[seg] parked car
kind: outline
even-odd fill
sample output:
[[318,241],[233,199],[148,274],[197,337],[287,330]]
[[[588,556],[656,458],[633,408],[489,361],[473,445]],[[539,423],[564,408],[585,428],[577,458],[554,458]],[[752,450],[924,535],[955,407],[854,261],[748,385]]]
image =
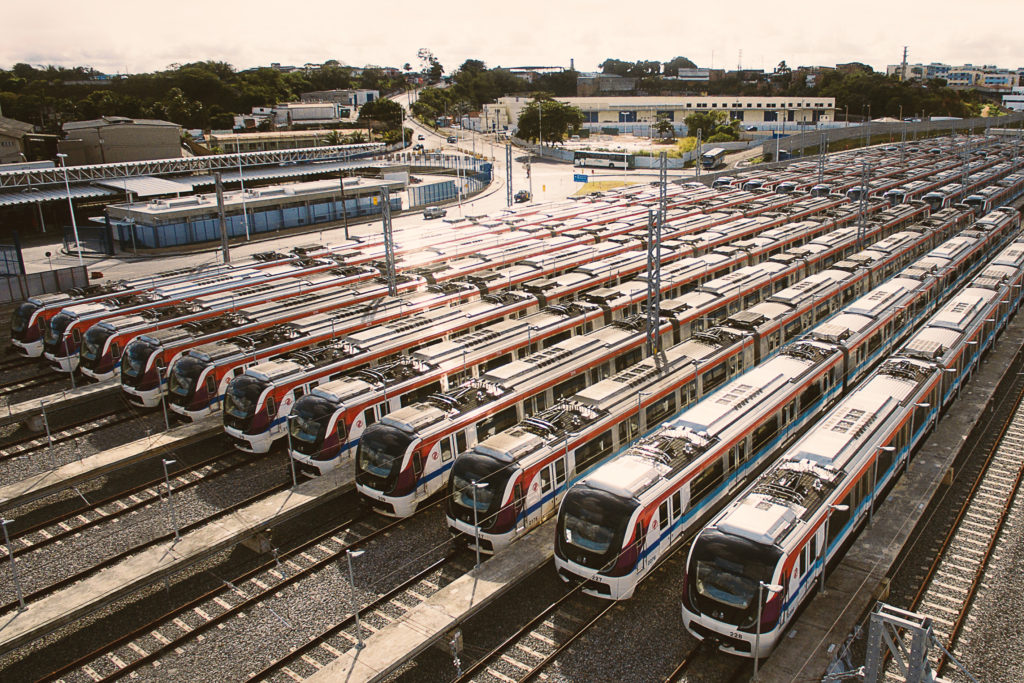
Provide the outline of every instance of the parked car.
[[450,143],[454,143],[458,142],[456,136],[450,136],[452,135],[448,136],[447,135],[446,142]]
[[446,209],[438,206],[426,206],[423,212],[423,217],[426,219],[443,218],[446,214]]
[[517,203],[522,203],[530,201],[531,197],[531,193],[526,190],[519,190],[514,196],[514,201]]
[[419,143],[418,143],[413,146],[413,151],[419,151],[424,150],[424,145]]
[[421,134],[419,134],[417,139],[420,140],[425,140],[425,136]]

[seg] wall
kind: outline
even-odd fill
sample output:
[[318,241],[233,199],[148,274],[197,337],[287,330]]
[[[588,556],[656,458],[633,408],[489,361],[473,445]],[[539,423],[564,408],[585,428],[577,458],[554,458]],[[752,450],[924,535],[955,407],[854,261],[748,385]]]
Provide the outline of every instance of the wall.
[[86,268],[82,266],[75,266],[12,277],[6,277],[0,278],[0,303],[7,303],[24,300],[28,297],[44,293],[63,291],[88,284],[88,278]]

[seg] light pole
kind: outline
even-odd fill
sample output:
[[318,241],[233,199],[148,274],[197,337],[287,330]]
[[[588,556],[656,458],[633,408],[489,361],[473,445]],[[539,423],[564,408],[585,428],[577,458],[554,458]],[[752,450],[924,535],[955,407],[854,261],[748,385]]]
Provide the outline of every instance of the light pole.
[[472,487],[474,528],[475,550],[476,562],[475,569],[479,569],[480,559],[480,550],[479,529],[478,518],[477,495],[477,490],[486,488],[488,484],[485,482],[471,482]]
[[759,657],[760,659],[759,645],[761,629],[761,623],[762,605],[764,600],[763,596],[764,590],[768,590],[770,594],[774,594],[783,590],[783,586],[776,584],[768,584],[763,581],[759,581],[758,593],[757,616],[755,627],[754,666],[753,680],[758,680]]
[[172,522],[174,527],[175,541],[176,542],[180,541],[179,530],[173,500],[171,496],[171,488],[169,480],[168,466],[176,463],[176,460],[162,459],[163,469],[165,478],[165,482],[167,490],[167,500],[170,511]]
[[361,637],[361,626],[360,622],[358,604],[355,593],[355,587],[352,563],[352,559],[360,557],[366,551],[358,550],[346,549],[346,554],[350,581],[350,585],[352,592],[352,603],[356,627],[357,644],[355,646],[357,650],[363,649],[365,645]]
[[824,526],[824,540],[822,546],[822,564],[819,594],[824,594],[829,545],[829,524],[832,513],[836,511],[847,511],[850,506],[843,504],[830,504],[826,515]]
[[247,218],[247,211],[245,199],[245,191],[241,160],[240,143],[236,148],[239,173],[240,188],[243,213],[243,223],[247,242],[250,238],[249,226]]
[[66,190],[76,249],[80,267],[84,267],[81,247],[77,230],[77,225],[74,212],[65,160],[68,154],[59,153],[56,155],[60,158]]
[[541,329],[535,325],[529,325],[527,329],[528,335],[528,342],[526,352],[528,356],[532,351],[532,337],[531,333],[535,330],[539,331]]
[[13,549],[10,540],[7,525],[14,521],[4,518],[0,518],[0,524],[3,528],[4,537],[10,563],[12,579],[15,586],[19,604],[19,611],[24,611],[26,607],[13,553]]
[[[875,503],[875,492],[877,484],[877,458],[872,465],[872,475],[871,498],[869,506],[869,525],[873,520],[873,510]],[[896,449],[892,446],[880,446],[878,450],[892,453]],[[916,404],[919,407],[923,407],[927,408],[930,404],[924,403]]]

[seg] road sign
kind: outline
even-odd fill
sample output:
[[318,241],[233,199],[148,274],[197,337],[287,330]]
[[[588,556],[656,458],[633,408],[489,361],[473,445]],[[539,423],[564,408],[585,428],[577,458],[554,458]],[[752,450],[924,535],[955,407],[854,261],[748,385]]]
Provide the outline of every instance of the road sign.
[[573,179],[574,177],[574,182],[579,182],[584,183],[588,182],[589,175],[581,174],[574,174]]

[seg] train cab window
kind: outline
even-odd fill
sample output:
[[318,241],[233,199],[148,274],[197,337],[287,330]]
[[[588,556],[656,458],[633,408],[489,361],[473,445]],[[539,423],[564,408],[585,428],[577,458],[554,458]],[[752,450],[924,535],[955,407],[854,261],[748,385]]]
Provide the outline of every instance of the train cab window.
[[555,474],[555,485],[560,486],[565,482],[566,474],[566,463],[564,458],[560,458],[554,462]]
[[78,328],[74,328],[72,331],[72,338],[75,343],[80,343],[81,339],[81,334]]
[[439,444],[442,462],[446,462],[453,458],[451,443],[451,437],[448,437],[441,440]]
[[211,375],[206,378],[206,387],[208,392],[211,396],[215,394],[216,390],[216,382],[214,377]]
[[673,519],[677,519],[681,514],[682,510],[681,497],[681,491],[676,491],[672,497],[672,513]]
[[668,503],[667,501],[660,504],[658,512],[659,516],[660,528],[663,529],[667,528],[669,521]]
[[540,471],[541,485],[541,490],[542,494],[548,493],[551,489],[551,477],[550,468],[546,467]]
[[299,386],[294,389],[295,400],[297,400],[306,394],[306,390],[304,386]]
[[111,353],[113,358],[115,359],[119,358],[121,354],[119,344],[115,341],[111,346]]
[[268,396],[266,403],[267,412],[268,416],[274,416],[276,413],[276,402],[273,396]]
[[237,377],[241,375],[244,371],[245,370],[241,367],[236,367],[233,371],[232,373],[234,377]]

